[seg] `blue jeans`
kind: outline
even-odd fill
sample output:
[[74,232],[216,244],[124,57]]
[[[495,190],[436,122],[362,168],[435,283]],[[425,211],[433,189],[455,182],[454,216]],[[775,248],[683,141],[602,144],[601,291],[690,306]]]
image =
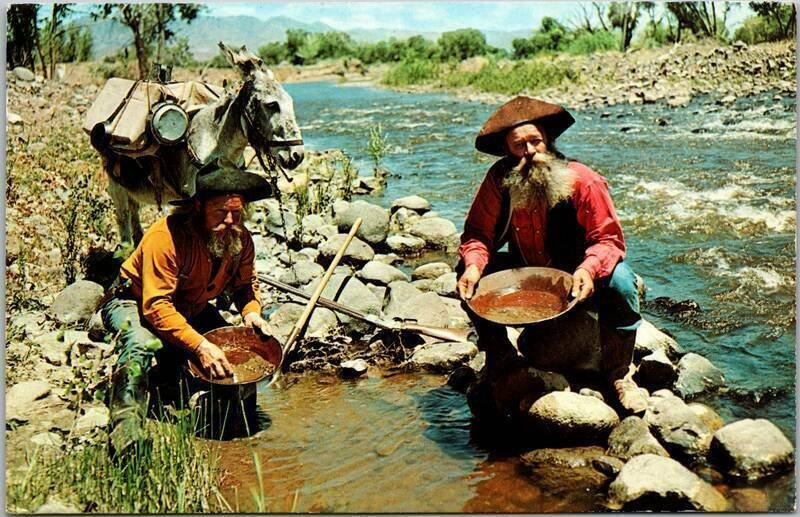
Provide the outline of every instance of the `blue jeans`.
[[[116,336],[115,350],[119,355],[117,362],[119,372],[114,381],[114,388],[112,396],[112,405],[127,407],[131,405],[143,406],[146,400],[148,388],[159,385],[171,386],[173,390],[178,387],[181,367],[188,358],[188,352],[170,343],[163,343],[141,313],[140,302],[130,296],[122,295],[113,298],[103,305],[101,313],[106,329]],[[212,305],[206,305],[202,312],[189,319],[189,324],[201,333],[227,325],[226,321]],[[151,366],[154,358],[158,368],[153,372]]]

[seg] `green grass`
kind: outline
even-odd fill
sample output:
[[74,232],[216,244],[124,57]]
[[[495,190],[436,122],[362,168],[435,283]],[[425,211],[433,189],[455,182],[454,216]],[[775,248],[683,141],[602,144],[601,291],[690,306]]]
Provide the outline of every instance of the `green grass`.
[[126,462],[111,460],[107,441],[103,439],[85,444],[72,445],[65,451],[50,452],[39,447],[33,454],[26,472],[21,479],[9,480],[7,488],[8,507],[33,511],[51,497],[74,506],[83,512],[122,513],[209,512],[220,507],[221,499],[217,485],[220,475],[217,458],[194,438],[195,419],[186,411],[172,423],[148,421],[147,431],[152,440],[152,446],[137,446]]
[[545,58],[525,61],[519,61],[503,66],[492,60],[477,72],[460,71],[457,66],[442,65],[425,61],[403,62],[389,70],[383,80],[385,84],[392,86],[405,86],[415,84],[425,84],[447,89],[451,88],[472,87],[479,91],[513,95],[525,91],[533,93],[568,82],[576,82],[580,80],[580,74],[567,66],[551,63]]

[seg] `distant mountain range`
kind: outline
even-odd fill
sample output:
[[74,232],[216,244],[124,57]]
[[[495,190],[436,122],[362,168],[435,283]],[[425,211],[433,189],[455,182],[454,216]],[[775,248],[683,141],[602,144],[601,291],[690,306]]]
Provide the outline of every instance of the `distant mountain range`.
[[[217,17],[201,16],[190,23],[178,21],[173,28],[177,35],[187,37],[195,58],[199,60],[209,59],[218,53],[217,42],[221,41],[234,46],[246,45],[250,50],[257,51],[258,47],[269,42],[284,41],[286,29],[303,29],[310,32],[321,32],[337,30],[321,22],[305,23],[286,17],[274,17],[264,20],[250,16],[237,16]],[[132,35],[129,28],[112,20],[92,20],[88,18],[80,18],[77,23],[91,27],[93,39],[93,52],[96,59],[116,52],[125,45],[132,43]],[[434,42],[442,33],[379,28],[357,29],[346,31],[356,41],[372,43],[390,38],[405,39],[418,34]],[[496,47],[511,49],[512,39],[529,36],[532,31],[518,30],[516,31],[483,31],[489,44]]]

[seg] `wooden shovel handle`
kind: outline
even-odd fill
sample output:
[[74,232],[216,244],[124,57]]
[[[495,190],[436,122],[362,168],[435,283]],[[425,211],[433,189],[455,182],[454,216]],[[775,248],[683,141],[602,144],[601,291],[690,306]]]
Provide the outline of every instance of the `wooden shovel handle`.
[[284,346],[283,360],[286,358],[293,348],[296,341],[314,309],[317,302],[328,283],[334,271],[362,223],[362,218],[357,218],[345,240],[330,264],[320,282],[305,307],[304,311],[293,328]]

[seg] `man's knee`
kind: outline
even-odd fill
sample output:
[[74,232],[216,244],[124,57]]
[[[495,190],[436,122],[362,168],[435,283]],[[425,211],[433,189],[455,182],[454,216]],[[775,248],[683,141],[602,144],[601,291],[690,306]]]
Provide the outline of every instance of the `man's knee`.
[[616,266],[606,285],[597,290],[598,306],[602,320],[608,325],[619,330],[635,330],[641,323],[639,298],[636,278],[635,274],[628,264],[621,261]]

